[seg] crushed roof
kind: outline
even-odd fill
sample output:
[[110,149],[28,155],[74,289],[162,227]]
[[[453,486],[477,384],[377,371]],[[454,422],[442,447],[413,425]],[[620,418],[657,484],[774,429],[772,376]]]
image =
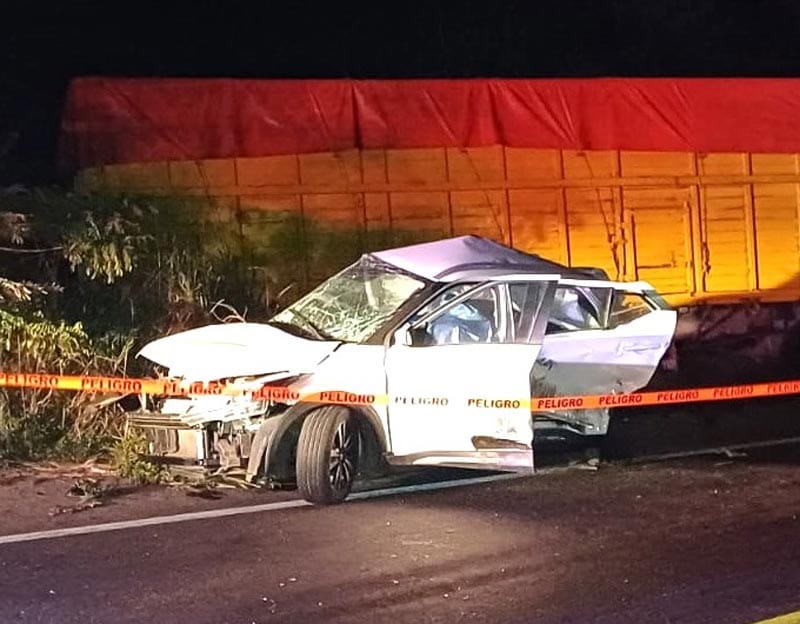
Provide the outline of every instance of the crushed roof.
[[494,273],[498,271],[540,274],[558,274],[565,277],[607,279],[598,274],[565,266],[533,254],[522,252],[485,238],[472,235],[464,236],[381,251],[368,254],[384,262],[431,281],[450,281],[455,274],[468,272],[478,274],[483,271]]

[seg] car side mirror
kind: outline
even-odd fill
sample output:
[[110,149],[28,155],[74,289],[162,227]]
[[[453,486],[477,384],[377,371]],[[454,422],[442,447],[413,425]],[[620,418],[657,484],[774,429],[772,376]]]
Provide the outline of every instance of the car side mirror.
[[431,338],[428,332],[428,324],[422,324],[424,325],[412,327],[402,327],[393,334],[392,344],[396,345],[411,346],[417,347],[431,344]]
[[407,346],[422,346],[429,343],[429,337],[427,331],[427,325],[412,327],[402,327],[394,333],[393,340],[393,344]]
[[409,344],[412,346],[423,346],[430,343],[430,338],[427,325],[413,327],[408,329],[407,333]]

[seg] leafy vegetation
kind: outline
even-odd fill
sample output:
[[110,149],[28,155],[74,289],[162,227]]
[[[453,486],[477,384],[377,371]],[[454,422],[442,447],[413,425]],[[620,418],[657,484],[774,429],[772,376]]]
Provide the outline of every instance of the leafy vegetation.
[[[223,299],[231,307],[266,315],[271,311],[258,306],[260,287],[248,265],[240,241],[230,230],[202,218],[206,211],[192,200],[136,198],[65,193],[54,189],[11,189],[0,193],[0,286],[0,371],[8,372],[117,375],[147,373],[143,364],[128,358],[133,349],[156,336],[211,321],[213,304]],[[104,449],[120,431],[120,405],[108,397],[30,389],[5,389],[0,392],[0,457],[33,458],[55,455],[77,460]]]
[[[114,424],[113,412],[89,395],[26,388],[0,390],[0,457],[32,458],[44,456],[58,456],[77,461],[81,461],[101,450]],[[119,374],[125,371],[123,364],[131,347],[132,340],[110,334],[94,341],[87,335],[80,323],[71,324],[47,319],[41,311],[22,310],[14,312],[0,309],[0,366],[4,372],[79,374],[101,372],[107,374]]]
[[123,435],[117,438],[111,449],[111,461],[112,465],[120,476],[140,485],[161,483],[167,479],[168,475],[167,471],[161,466],[144,458],[147,448],[147,440],[131,431],[126,431]]

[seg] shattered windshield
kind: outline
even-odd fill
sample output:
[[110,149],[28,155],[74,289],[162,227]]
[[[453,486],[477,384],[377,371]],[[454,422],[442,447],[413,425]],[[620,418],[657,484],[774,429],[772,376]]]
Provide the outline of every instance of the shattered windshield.
[[271,323],[292,325],[317,338],[359,343],[376,333],[386,321],[392,317],[411,296],[425,286],[425,282],[391,266],[366,256],[329,279],[274,317]]

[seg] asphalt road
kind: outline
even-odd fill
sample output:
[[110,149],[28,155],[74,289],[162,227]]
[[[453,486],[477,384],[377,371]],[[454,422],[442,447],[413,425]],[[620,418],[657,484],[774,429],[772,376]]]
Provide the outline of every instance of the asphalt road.
[[328,508],[300,508],[0,546],[0,622],[95,623],[140,622],[144,623],[393,622],[638,622],[751,622],[800,609],[800,450],[772,449],[745,458],[729,459],[714,457],[639,466],[607,466],[597,471],[579,470],[449,490],[380,498]]

